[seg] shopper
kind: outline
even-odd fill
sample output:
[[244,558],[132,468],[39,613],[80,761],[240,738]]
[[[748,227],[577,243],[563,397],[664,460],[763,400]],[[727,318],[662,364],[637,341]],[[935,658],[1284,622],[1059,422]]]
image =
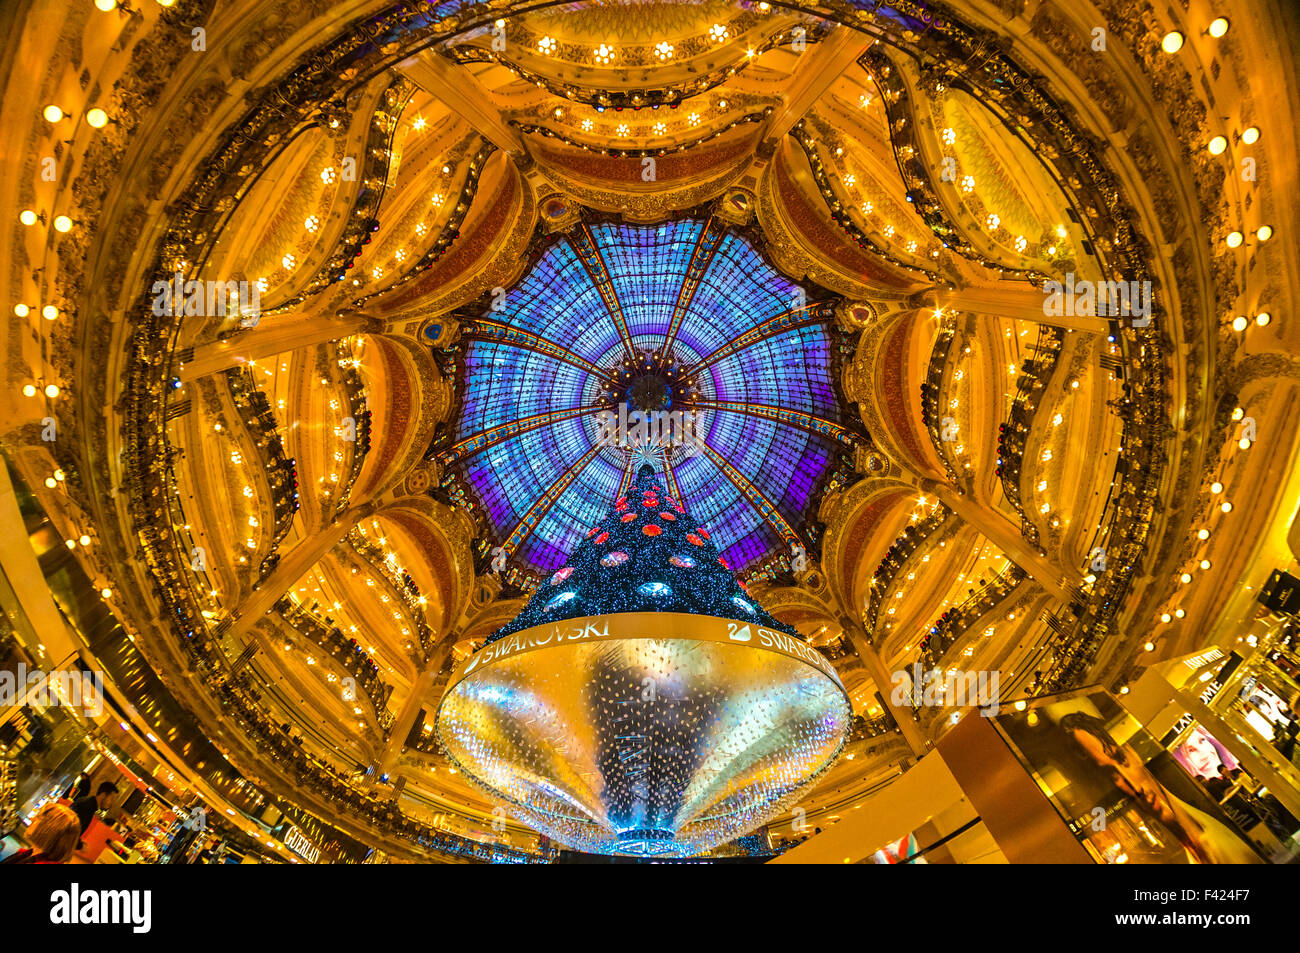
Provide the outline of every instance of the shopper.
[[25,835],[32,847],[24,848],[0,863],[11,864],[35,863],[40,864],[64,864],[71,857],[79,841],[81,830],[79,817],[69,807],[55,803],[50,803],[41,809],[33,820]]
[[73,811],[80,820],[81,824],[80,832],[84,833],[89,826],[97,811],[106,809],[113,797],[119,790],[116,784],[110,781],[105,781],[99,785],[94,796],[87,795],[74,801],[71,806]]
[[89,794],[90,792],[91,779],[88,773],[82,772],[76,780],[73,786],[67,795],[70,801],[75,801]]

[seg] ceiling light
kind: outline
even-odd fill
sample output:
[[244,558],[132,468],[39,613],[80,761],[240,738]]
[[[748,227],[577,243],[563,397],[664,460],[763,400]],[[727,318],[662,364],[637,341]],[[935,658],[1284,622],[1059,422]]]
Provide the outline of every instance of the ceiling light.
[[1146,642],[1143,647],[1145,651],[1150,652],[1154,650],[1155,647],[1153,642]]
[[101,595],[104,599],[108,599],[112,597],[112,592],[111,588],[106,588],[101,589]]
[[59,233],[66,233],[71,230],[73,223],[69,216],[62,215],[55,218],[53,222],[53,226]]
[[1252,126],[1244,130],[1241,135],[1241,141],[1248,145],[1252,145],[1259,140],[1260,133],[1258,127]]
[[1223,491],[1223,483],[1216,481],[1211,484],[1210,490],[1212,494],[1217,494]]
[[1220,38],[1228,32],[1229,26],[1229,20],[1223,17],[1218,17],[1211,22],[1207,31],[1212,38]]
[[1192,576],[1188,573],[1183,573],[1180,577],[1180,581],[1184,584],[1189,584],[1192,580]]
[[1205,540],[1209,538],[1211,534],[1208,529],[1203,528],[1196,533],[1199,540]]
[[62,119],[64,114],[60,107],[51,104],[45,107],[43,111],[43,115],[46,120],[52,123],[58,122]]
[[84,547],[89,545],[91,540],[89,536],[90,535],[82,534],[78,540],[80,544]]
[[38,215],[33,211],[29,209],[22,211],[19,216],[21,224],[28,226],[33,225],[38,219]]
[[28,383],[22,389],[23,396],[30,397],[35,396],[37,389],[34,384]]
[[1220,508],[1223,513],[1228,513],[1232,511],[1233,505],[1229,502],[1224,502]]
[[91,108],[86,115],[86,122],[93,128],[100,129],[107,125],[109,118],[107,114],[103,109],[97,108]]
[[47,384],[44,390],[46,396],[51,399],[58,398],[60,391],[57,385],[53,384]]
[[1184,617],[1186,613],[1183,608],[1176,609],[1174,614],[1176,618],[1180,619]]
[[1267,312],[1262,312],[1256,315],[1255,320],[1256,324],[1262,327],[1267,325],[1271,320],[1271,315]]
[[1203,559],[1199,564],[1200,570],[1209,570],[1211,567],[1211,562],[1207,559]]
[[1219,135],[1211,139],[1207,146],[1208,151],[1215,156],[1222,154],[1226,150],[1227,144],[1227,140],[1225,136]]
[[26,317],[30,311],[29,307],[26,304],[20,303],[14,306],[14,312],[17,317]]
[[95,5],[98,10],[105,12],[111,12],[117,5],[116,0],[95,0]]
[[1237,248],[1243,243],[1244,237],[1240,231],[1234,230],[1228,234],[1225,240],[1226,243],[1229,248]]
[[1160,618],[1162,623],[1167,623],[1171,622],[1172,616],[1168,613],[1164,613]]
[[1256,237],[1258,241],[1263,242],[1267,241],[1273,235],[1273,229],[1268,225],[1263,225],[1258,228],[1256,232]]
[[42,310],[42,316],[48,320],[53,320],[57,319],[59,312],[57,307],[53,305],[45,305]]
[[1184,43],[1184,38],[1182,33],[1177,31],[1171,31],[1164,36],[1161,43],[1162,50],[1169,54],[1173,54],[1179,51],[1182,47]]
[[1239,332],[1244,331],[1248,324],[1247,317],[1238,315],[1233,321],[1232,326],[1233,330]]

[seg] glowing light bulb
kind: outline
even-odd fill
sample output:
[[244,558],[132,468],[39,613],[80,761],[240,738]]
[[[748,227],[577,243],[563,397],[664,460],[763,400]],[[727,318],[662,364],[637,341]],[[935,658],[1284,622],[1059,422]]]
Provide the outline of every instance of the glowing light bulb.
[[1161,46],[1164,52],[1168,54],[1173,54],[1179,51],[1182,47],[1184,43],[1184,38],[1182,33],[1177,31],[1171,31],[1165,35],[1161,42]]
[[1223,17],[1218,17],[1211,22],[1207,31],[1212,38],[1220,38],[1227,33],[1230,25],[1229,20]]

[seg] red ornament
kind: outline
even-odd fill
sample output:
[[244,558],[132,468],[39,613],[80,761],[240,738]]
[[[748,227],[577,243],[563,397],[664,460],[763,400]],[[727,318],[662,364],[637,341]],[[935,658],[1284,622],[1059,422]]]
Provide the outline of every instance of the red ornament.
[[636,513],[630,512],[625,514],[621,517],[621,521],[625,523],[632,521],[636,519]]
[[670,522],[675,521],[676,517],[672,513],[666,512],[660,512],[659,514],[660,518]]
[[608,539],[610,535],[606,532],[602,532],[600,535],[595,538],[594,543],[598,545],[605,543]]
[[598,532],[599,532],[601,527],[597,526],[590,529],[586,535],[588,539],[589,539]]
[[720,556],[717,561],[726,569],[730,569],[729,565],[724,558]]
[[628,503],[626,497],[620,497],[616,502],[616,511],[621,512],[627,509]]
[[693,533],[686,536],[687,540],[697,546],[704,546],[704,541]]
[[653,537],[661,534],[662,530],[660,527],[654,524],[649,524],[643,527],[642,531],[645,535]]
[[653,495],[647,495],[643,500],[643,506],[648,507],[657,507],[658,505],[657,498]]
[[707,540],[712,539],[708,531],[702,527],[697,527],[696,533],[702,537]]

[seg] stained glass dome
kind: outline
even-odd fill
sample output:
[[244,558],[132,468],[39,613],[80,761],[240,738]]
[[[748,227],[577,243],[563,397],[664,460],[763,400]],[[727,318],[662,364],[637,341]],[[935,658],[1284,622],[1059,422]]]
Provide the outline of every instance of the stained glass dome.
[[[713,218],[691,218],[654,226],[585,222],[546,246],[515,288],[497,294],[463,324],[462,401],[451,439],[439,455],[454,480],[484,508],[493,535],[514,561],[536,574],[551,574],[649,461],[709,531],[730,566],[742,570],[802,542],[810,501],[851,441],[834,383],[831,349],[832,301],[793,282],[768,263],[750,238]],[[657,418],[664,426],[658,435],[636,431],[635,421]]]

